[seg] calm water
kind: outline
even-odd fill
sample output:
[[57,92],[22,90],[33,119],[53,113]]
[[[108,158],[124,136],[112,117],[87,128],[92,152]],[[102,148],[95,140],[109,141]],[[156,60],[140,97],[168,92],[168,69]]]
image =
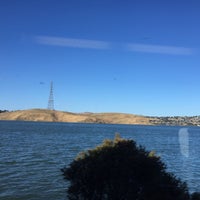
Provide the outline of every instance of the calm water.
[[199,157],[200,153],[200,127],[170,127],[148,126],[120,125],[107,125],[85,124],[61,123],[44,123],[22,122],[16,122],[0,121],[0,200],[39,200],[43,199],[54,200],[62,200],[66,199],[66,190],[67,184],[63,178],[60,169],[69,164],[78,153],[83,150],[94,147],[106,138],[113,138],[116,132],[120,133],[122,137],[126,138],[133,139],[139,144],[145,146],[147,150],[155,150],[157,153],[167,165],[169,171],[173,172],[183,180],[187,182],[191,191],[200,191],[200,161]]

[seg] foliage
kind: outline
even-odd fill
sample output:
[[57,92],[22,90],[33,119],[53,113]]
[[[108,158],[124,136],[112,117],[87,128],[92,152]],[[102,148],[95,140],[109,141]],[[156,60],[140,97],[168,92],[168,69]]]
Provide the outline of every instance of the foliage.
[[194,192],[191,196],[191,200],[200,200],[200,193],[196,192]]
[[8,112],[8,110],[0,110],[0,113]]
[[69,167],[62,170],[64,176],[70,183],[68,190],[68,198],[71,200],[133,200],[188,200],[190,199],[186,184],[176,178],[173,174],[166,172],[166,167],[159,157],[155,156],[155,152],[149,152],[140,146],[138,147],[134,141],[121,139],[118,134],[114,140],[106,140],[99,146],[93,149],[79,154],[75,160],[71,163]]

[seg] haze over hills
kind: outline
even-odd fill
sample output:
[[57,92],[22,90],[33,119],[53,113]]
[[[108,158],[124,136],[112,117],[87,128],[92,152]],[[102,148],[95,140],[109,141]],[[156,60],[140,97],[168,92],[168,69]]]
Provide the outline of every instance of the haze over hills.
[[139,115],[119,113],[75,113],[59,111],[54,110],[38,109],[32,109],[30,110],[24,110],[9,112],[4,112],[0,113],[0,120],[11,120],[30,121],[53,122],[63,122],[86,123],[94,123],[117,124],[131,124],[152,125],[194,125],[199,126],[200,124],[200,116],[188,117],[151,117]]

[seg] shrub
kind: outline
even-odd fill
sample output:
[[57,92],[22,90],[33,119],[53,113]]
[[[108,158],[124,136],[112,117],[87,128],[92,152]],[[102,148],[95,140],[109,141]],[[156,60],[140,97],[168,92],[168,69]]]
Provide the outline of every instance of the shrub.
[[82,199],[87,200],[160,200],[189,200],[190,198],[188,191],[187,185],[183,182],[175,177],[173,174],[166,172],[165,164],[156,156],[154,152],[149,152],[140,146],[138,147],[134,141],[122,139],[118,136],[113,140],[106,140],[99,146],[91,150],[80,153],[74,161],[66,168],[62,169],[64,177],[71,183],[68,189],[68,198],[71,200],[78,200]]
[[200,193],[196,192],[194,192],[191,196],[191,200],[200,200]]

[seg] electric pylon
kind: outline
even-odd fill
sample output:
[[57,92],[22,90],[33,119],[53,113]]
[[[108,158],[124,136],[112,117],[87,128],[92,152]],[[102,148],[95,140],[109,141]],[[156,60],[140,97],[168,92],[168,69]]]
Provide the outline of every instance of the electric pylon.
[[48,108],[46,109],[50,110],[54,110],[54,104],[53,91],[53,83],[51,80],[50,89],[50,93],[48,103]]

